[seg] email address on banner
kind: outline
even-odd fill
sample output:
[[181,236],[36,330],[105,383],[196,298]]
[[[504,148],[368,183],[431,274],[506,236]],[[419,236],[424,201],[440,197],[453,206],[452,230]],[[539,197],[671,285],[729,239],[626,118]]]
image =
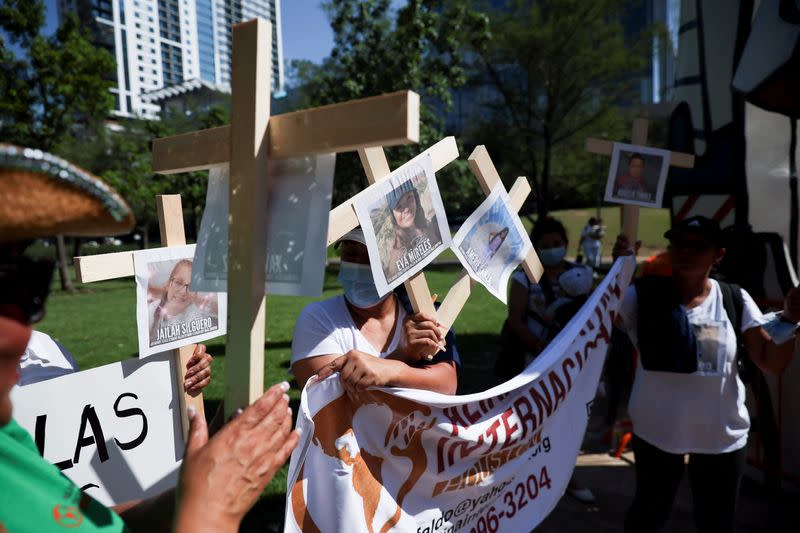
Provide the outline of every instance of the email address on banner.
[[[528,477],[514,485],[515,477],[492,489],[492,491],[478,498],[468,498],[459,503],[455,508],[446,510],[440,517],[418,527],[417,533],[453,533],[464,530],[470,526],[469,533],[497,533],[503,521],[512,519],[519,511],[538,498],[543,491],[551,489],[552,483],[546,466],[542,466],[538,473],[533,471]],[[496,505],[480,505],[489,500]],[[456,519],[454,523],[450,521]]]
[[[518,511],[537,498],[541,489],[551,489],[551,482],[546,466],[542,466],[538,474],[532,473],[526,479],[513,486],[516,477],[510,479],[497,486],[492,487],[491,491],[475,498],[467,498],[463,500],[454,508],[446,510],[437,518],[418,527],[417,533],[454,533],[474,524],[469,533],[496,533],[499,521],[505,518],[512,519]],[[533,459],[543,452],[548,454],[551,449],[550,436],[545,437],[536,439],[531,439],[539,444],[529,456],[528,460]],[[495,506],[488,507],[500,499],[506,504],[505,510],[498,511]],[[502,492],[511,485],[508,491]],[[450,521],[455,518],[455,523]]]

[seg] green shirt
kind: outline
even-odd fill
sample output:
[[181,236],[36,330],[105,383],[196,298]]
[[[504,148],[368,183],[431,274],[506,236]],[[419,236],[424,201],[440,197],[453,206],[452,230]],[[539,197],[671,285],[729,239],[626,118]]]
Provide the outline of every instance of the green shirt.
[[7,425],[0,427],[0,523],[9,533],[26,532],[118,532],[129,531],[119,516],[109,509],[84,493],[55,466],[48,463],[39,455],[37,447],[28,433],[12,419]]

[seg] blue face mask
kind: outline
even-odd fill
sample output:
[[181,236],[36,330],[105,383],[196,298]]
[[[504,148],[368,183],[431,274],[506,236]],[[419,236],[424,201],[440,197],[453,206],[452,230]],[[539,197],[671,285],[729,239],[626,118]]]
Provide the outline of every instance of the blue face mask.
[[341,261],[338,278],[344,289],[344,295],[349,303],[358,308],[364,309],[372,307],[376,305],[391,294],[391,291],[382,297],[379,296],[375,285],[370,266],[343,261]]
[[539,250],[538,254],[541,261],[544,266],[554,266],[559,264],[564,258],[566,254],[566,247],[562,246],[560,247],[548,248]]

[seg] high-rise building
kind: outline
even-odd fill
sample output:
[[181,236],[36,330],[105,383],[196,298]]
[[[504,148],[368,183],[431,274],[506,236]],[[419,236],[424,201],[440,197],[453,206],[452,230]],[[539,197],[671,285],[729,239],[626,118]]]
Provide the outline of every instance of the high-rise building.
[[233,25],[257,17],[270,21],[273,27],[272,46],[272,92],[282,92],[284,83],[280,14],[280,0],[57,0],[59,19],[69,12],[76,13],[83,26],[91,31],[95,44],[109,50],[116,59],[115,86],[111,89],[115,96],[115,114],[122,116],[139,116],[155,119],[160,108],[143,95],[154,91],[200,80],[217,88],[223,92],[230,92],[230,78]]

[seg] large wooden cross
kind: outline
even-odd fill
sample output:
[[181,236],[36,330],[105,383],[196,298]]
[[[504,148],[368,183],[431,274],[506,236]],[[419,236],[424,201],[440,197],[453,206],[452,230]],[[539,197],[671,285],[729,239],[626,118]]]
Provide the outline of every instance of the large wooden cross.
[[[80,284],[134,276],[134,260],[132,251],[93,255],[74,258],[77,279]],[[159,195],[156,197],[161,243],[166,247],[182,246],[186,244],[181,199],[180,195]],[[192,398],[183,388],[183,384],[186,365],[193,353],[196,345],[192,344],[171,351],[174,359],[175,374],[174,378],[177,385],[179,404],[183,434],[185,440],[189,430],[186,409],[187,405],[193,405],[200,415],[204,414],[202,393]]]
[[[631,244],[635,243],[637,239],[639,215],[639,207],[635,205],[623,204],[621,208],[621,222],[622,234],[626,236]],[[647,119],[641,118],[635,118],[633,125],[631,139],[631,144],[638,145],[646,145],[647,141],[649,123]],[[614,142],[595,138],[586,138],[586,151],[596,154],[605,155],[612,155]],[[670,165],[682,168],[692,168],[694,164],[694,155],[680,152],[670,152]]]
[[[228,417],[238,408],[251,403],[263,393],[265,322],[265,282],[267,199],[270,187],[266,159],[355,150],[367,146],[389,146],[419,141],[419,96],[411,91],[406,91],[270,117],[271,57],[271,24],[258,19],[234,26],[233,35],[231,125],[155,140],[153,146],[153,168],[155,172],[168,174],[230,165],[230,194],[228,228],[228,331],[225,367],[225,412]],[[349,218],[350,214],[342,210],[331,215],[330,225],[334,227],[343,225],[337,217]]]

